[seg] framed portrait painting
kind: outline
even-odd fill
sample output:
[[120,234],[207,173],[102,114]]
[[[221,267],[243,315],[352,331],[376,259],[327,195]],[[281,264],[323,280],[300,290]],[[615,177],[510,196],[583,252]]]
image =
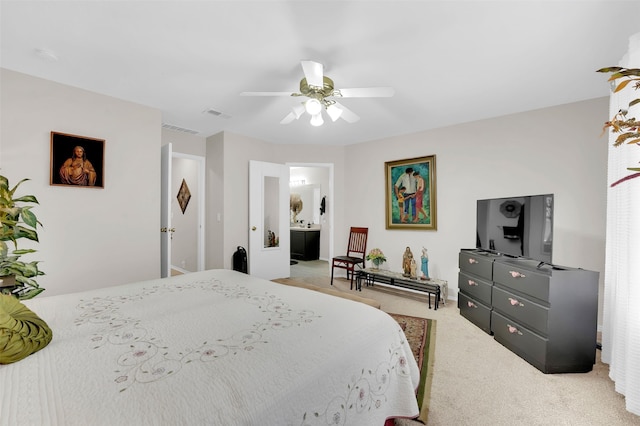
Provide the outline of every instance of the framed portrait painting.
[[50,141],[51,148],[50,169],[50,185],[92,188],[104,188],[104,158],[105,140],[56,132],[52,131]]
[[436,211],[436,160],[435,155],[427,156],[395,161],[385,162],[386,204],[386,229],[412,229],[437,230]]

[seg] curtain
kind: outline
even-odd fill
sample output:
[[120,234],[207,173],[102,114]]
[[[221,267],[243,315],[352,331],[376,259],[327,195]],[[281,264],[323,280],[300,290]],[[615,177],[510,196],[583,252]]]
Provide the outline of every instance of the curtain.
[[[609,376],[615,383],[615,390],[625,396],[626,409],[635,414],[640,415],[640,177],[608,188],[607,203],[606,258],[604,281],[604,297],[602,343],[602,361],[609,364]],[[631,173],[625,168],[640,166],[640,146],[630,145],[612,146],[615,136],[609,135],[608,185]],[[611,117],[621,109],[627,109],[630,101],[640,97],[640,89],[636,90],[629,84],[626,89],[611,95],[610,112]],[[619,65],[628,68],[640,68],[640,32],[630,38],[629,51]],[[640,104],[629,109],[628,117],[640,117]]]

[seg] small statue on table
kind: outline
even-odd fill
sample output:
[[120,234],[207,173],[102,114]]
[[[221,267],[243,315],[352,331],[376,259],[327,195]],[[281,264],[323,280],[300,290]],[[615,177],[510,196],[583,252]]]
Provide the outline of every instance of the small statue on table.
[[403,255],[403,276],[406,277],[410,277],[411,275],[411,262],[413,259],[413,255],[410,249],[410,247],[406,247],[405,251]]
[[417,279],[417,265],[415,259],[412,258],[411,260],[410,271],[410,278],[413,279]]
[[428,271],[428,257],[427,250],[424,246],[422,249],[421,264],[422,262],[421,269],[423,274],[420,278],[423,280],[430,280],[429,274]]

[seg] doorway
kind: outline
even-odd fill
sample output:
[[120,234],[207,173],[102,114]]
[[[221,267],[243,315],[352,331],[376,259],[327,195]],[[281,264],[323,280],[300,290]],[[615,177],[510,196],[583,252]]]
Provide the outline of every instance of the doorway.
[[[312,263],[299,261],[299,264],[291,264],[291,275],[305,274],[313,271],[306,268],[313,265],[313,269],[320,270],[325,269],[329,273],[329,261],[333,257],[334,225],[333,204],[334,192],[334,165],[330,163],[287,163],[290,169],[290,194],[300,195],[303,202],[302,210],[297,214],[296,219],[306,221],[302,224],[311,223],[315,226],[320,228],[320,238],[319,259],[312,261]],[[291,226],[300,226],[300,223],[292,223]]]
[[[204,248],[205,170],[205,157],[173,152],[171,143],[162,146],[161,154],[161,277],[165,278],[177,272],[191,272],[204,270]],[[179,214],[185,215],[187,211],[196,218],[185,221]],[[188,241],[177,245],[172,251],[173,242],[176,236],[181,240]],[[187,245],[194,254],[187,257],[183,250]]]
[[183,273],[200,271],[204,270],[204,233],[205,201],[204,178],[204,157],[172,152],[172,173],[171,184],[173,197],[171,202],[172,230],[171,248],[171,270]]

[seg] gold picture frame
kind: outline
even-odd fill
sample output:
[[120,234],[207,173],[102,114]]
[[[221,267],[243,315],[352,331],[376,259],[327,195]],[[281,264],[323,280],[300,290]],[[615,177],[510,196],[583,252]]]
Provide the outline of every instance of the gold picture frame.
[[386,194],[385,203],[386,229],[404,229],[437,230],[436,193],[436,159],[435,155],[385,162],[385,172]]

